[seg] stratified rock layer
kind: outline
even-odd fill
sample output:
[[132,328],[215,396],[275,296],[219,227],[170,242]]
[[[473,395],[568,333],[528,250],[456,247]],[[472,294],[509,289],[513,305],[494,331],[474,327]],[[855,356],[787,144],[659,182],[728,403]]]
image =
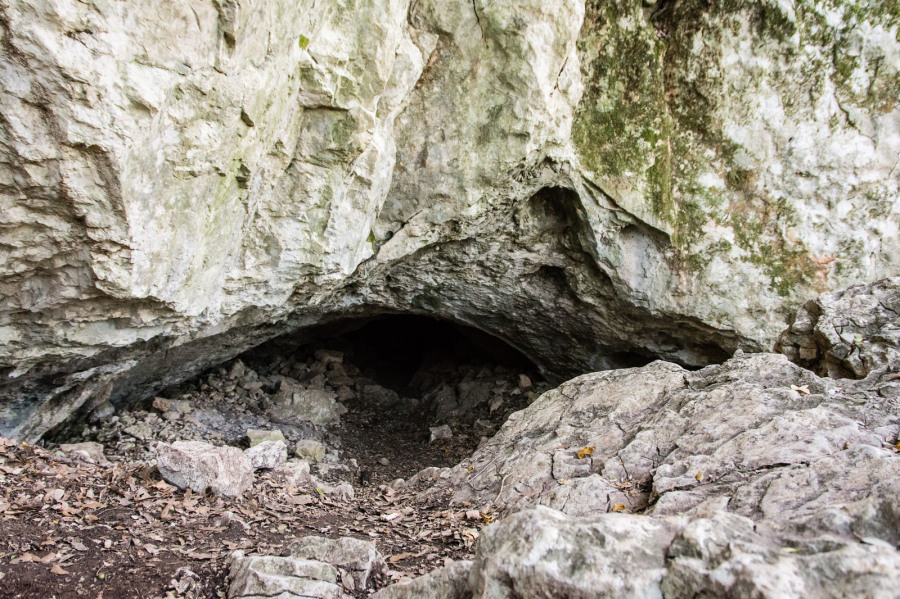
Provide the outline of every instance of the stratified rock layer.
[[796,363],[811,369],[821,375],[836,378],[864,378],[871,372],[889,367],[896,371],[900,365],[900,278],[888,278],[871,285],[861,285],[821,296],[806,303],[797,313],[790,327],[779,338],[778,349]]
[[888,371],[861,382],[825,380],[775,354],[739,356],[723,364],[691,372],[669,363],[656,362],[645,367],[588,374],[564,383],[510,418],[500,431],[466,461],[452,469],[432,472],[429,493],[450,492],[456,502],[468,501],[483,509],[506,513],[542,504],[575,515],[651,508],[653,514],[674,514],[715,505],[741,515],[797,525],[829,505],[885,496],[891,484],[900,484],[900,457],[895,446],[900,425],[898,385]]
[[0,433],[32,441],[80,411],[138,400],[278,334],[342,318],[397,312],[428,314],[474,325],[507,341],[560,377],[656,357],[697,366],[720,360],[737,349],[770,348],[790,308],[816,292],[897,274],[900,47],[895,14],[881,4],[753,1],[740,3],[526,0],[509,3],[360,0],[344,4],[307,0],[191,0],[182,3],[18,0],[0,5],[0,292]]

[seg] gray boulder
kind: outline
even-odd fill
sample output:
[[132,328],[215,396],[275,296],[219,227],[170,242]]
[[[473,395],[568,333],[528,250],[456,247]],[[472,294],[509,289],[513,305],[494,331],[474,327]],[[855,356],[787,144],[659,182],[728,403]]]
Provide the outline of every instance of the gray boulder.
[[245,556],[243,552],[239,551],[231,555],[230,564],[231,582],[228,589],[228,599],[291,599],[297,597],[304,597],[312,599],[349,599],[338,583],[338,570],[331,565],[317,561],[291,557],[265,556]]
[[505,513],[544,504],[573,515],[649,509],[657,515],[684,513],[710,502],[726,502],[730,511],[756,519],[791,522],[823,507],[866,498],[878,483],[900,476],[900,458],[894,449],[900,427],[900,402],[888,377],[857,383],[821,378],[774,353],[738,356],[722,365],[691,372],[661,361],[639,368],[581,375],[542,396],[526,409],[513,414],[498,433],[459,466],[419,480],[424,494],[451,492],[456,503],[468,501],[481,509]]
[[203,492],[208,486],[216,495],[231,496],[239,496],[251,487],[253,482],[253,468],[250,461],[241,450],[229,446],[217,447],[206,443],[193,441],[179,441],[170,445],[166,443],[159,443],[157,447],[157,462],[159,470],[165,480],[181,489],[189,488],[198,493]]
[[845,290],[824,294],[806,303],[797,313],[790,327],[781,336],[776,347],[794,362],[815,371],[821,376],[830,376],[834,378],[863,378],[877,369],[889,368],[896,372],[900,365],[900,276],[865,285],[856,285]]
[[294,543],[290,547],[291,555],[325,562],[334,566],[341,572],[341,579],[344,585],[352,591],[362,591],[369,588],[374,576],[384,571],[386,567],[384,560],[373,542],[349,537],[344,537],[337,539],[330,539],[322,537],[308,536]]
[[472,596],[469,581],[469,576],[472,569],[472,562],[467,560],[455,562],[432,571],[427,574],[411,580],[388,586],[372,595],[372,599],[468,599]]

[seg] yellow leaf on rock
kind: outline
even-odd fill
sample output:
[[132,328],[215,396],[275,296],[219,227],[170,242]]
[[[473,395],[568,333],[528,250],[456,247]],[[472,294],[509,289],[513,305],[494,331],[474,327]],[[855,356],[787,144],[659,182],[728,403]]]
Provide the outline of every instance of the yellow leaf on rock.
[[698,482],[703,480],[703,473],[701,472],[697,472],[696,476],[695,474],[695,478]]
[[614,504],[613,508],[612,506],[612,511],[615,512],[620,512],[625,511],[626,508],[624,504]]
[[578,459],[582,459],[593,454],[595,447],[593,446],[588,446],[576,452]]

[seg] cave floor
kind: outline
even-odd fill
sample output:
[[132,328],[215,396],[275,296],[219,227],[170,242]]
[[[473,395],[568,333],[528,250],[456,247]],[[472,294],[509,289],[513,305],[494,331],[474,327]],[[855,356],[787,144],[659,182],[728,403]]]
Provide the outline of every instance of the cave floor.
[[[416,497],[403,482],[424,469],[462,464],[483,438],[495,432],[511,413],[526,406],[548,387],[529,365],[480,353],[463,339],[427,333],[424,347],[407,337],[387,354],[381,328],[320,344],[298,347],[289,340],[269,344],[164,394],[164,399],[138,402],[60,431],[37,448],[0,438],[0,597],[174,598],[227,596],[229,554],[239,549],[248,554],[287,555],[290,543],[307,535],[372,539],[389,564],[388,572],[375,581],[374,589],[428,572],[448,560],[471,559],[476,538],[492,516],[465,505],[450,506],[449,497]],[[248,429],[281,430],[292,457],[300,439],[320,441],[329,451],[321,463],[312,463],[311,472],[322,487],[291,488],[271,470],[257,470],[252,489],[236,499],[179,490],[163,481],[154,460],[157,443],[188,439],[246,448]],[[287,416],[278,402],[285,388],[337,397],[341,413],[338,423],[323,426]],[[87,463],[59,450],[58,443],[99,442],[108,463]],[[452,438],[431,440],[431,427],[451,426]],[[352,485],[353,494],[330,492],[327,486]]]

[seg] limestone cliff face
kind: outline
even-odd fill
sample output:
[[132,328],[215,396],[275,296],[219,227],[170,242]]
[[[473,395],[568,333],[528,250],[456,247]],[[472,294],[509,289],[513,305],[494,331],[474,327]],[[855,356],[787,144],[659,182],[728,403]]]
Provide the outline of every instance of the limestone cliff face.
[[849,2],[660,2],[532,0],[509,2],[406,0],[220,0],[156,1],[0,0],[0,433],[35,439],[79,409],[133,400],[282,332],[345,317],[397,311],[422,313],[472,324],[509,341],[559,376],[628,362],[634,352],[700,365],[742,348],[770,348],[791,309],[817,292],[899,273],[900,47],[896,13]]

